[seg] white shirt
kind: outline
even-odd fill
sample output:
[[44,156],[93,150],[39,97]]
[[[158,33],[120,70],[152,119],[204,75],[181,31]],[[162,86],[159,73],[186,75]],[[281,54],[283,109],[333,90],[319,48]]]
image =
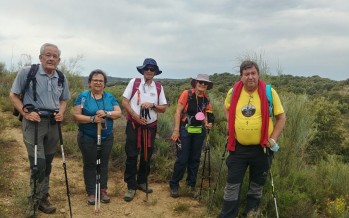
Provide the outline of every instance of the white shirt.
[[[134,77],[128,84],[123,94],[123,97],[127,98],[130,102],[131,108],[138,114],[136,115],[140,115],[140,107],[144,101],[145,102],[153,103],[156,105],[166,105],[167,101],[164,92],[163,86],[161,84],[161,90],[159,98],[159,103],[157,93],[155,82],[153,80],[150,85],[146,84],[144,78],[141,78],[141,82],[138,89],[140,94],[139,103],[140,104],[137,104],[138,98],[138,91],[135,92],[134,96],[130,100],[131,96],[133,87],[135,81]],[[157,119],[157,112],[151,109],[150,108],[149,113],[151,118],[149,119],[147,116],[147,124],[154,123]]]

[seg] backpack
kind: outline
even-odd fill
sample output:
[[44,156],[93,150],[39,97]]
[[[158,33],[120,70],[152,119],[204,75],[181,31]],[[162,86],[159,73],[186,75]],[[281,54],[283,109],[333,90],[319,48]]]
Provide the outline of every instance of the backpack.
[[[268,102],[269,108],[269,117],[273,117],[273,101],[271,88],[271,84],[266,84],[266,94]],[[230,95],[231,99],[232,101],[232,95],[234,91],[233,87],[232,89],[231,96]]]
[[[36,82],[37,84],[36,77],[36,73],[37,73],[39,68],[39,64],[33,64],[30,69],[27,75],[27,77],[25,85],[21,92],[21,98],[23,99],[24,96],[26,91],[28,90],[30,83],[31,82],[32,82],[33,92],[34,97],[34,101],[38,100],[37,99],[36,94],[37,96],[36,87]],[[64,84],[64,75],[61,71],[57,70],[56,70],[58,74],[59,78],[58,79],[58,86],[63,86]]]
[[[130,100],[131,100],[139,88],[141,82],[141,78],[136,78],[134,82],[131,95]],[[156,88],[157,92],[158,102],[159,104],[159,98],[161,90],[161,83],[157,81],[155,81]]]
[[[187,92],[188,92],[188,96],[186,105],[184,106],[184,110],[182,112],[181,119],[185,117],[188,119],[187,109],[188,109],[187,107],[189,103],[193,98],[193,96],[192,89],[188,89]],[[208,95],[203,96],[208,100],[207,105],[210,103],[210,100]]]

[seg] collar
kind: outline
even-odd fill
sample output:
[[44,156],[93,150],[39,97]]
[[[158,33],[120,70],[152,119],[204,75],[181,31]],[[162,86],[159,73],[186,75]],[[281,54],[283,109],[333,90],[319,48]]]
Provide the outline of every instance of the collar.
[[45,72],[41,64],[40,63],[38,71],[40,75],[44,76],[45,75],[48,77],[52,78],[53,77],[59,78],[57,77],[59,77],[57,71],[55,70],[53,74],[50,76]]
[[[143,76],[141,79],[141,85],[145,85],[143,86],[147,85],[145,84],[145,80]],[[155,86],[155,83],[153,79],[150,85],[149,84],[150,87]]]

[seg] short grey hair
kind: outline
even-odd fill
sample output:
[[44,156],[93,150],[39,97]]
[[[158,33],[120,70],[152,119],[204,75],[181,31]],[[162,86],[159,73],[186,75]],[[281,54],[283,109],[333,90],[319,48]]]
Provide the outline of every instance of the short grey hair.
[[53,47],[57,49],[58,50],[58,54],[60,58],[61,52],[61,51],[58,47],[57,45],[50,43],[46,43],[42,45],[40,49],[40,55],[43,55],[44,53],[45,48],[48,47]]

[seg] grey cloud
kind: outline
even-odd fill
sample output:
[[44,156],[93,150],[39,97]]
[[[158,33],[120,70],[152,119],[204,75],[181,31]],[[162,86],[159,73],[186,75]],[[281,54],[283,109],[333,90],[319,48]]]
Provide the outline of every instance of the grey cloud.
[[235,72],[236,58],[243,56],[247,53],[265,52],[273,65],[280,64],[284,71],[291,74],[306,73],[310,75],[321,74],[338,79],[348,78],[346,66],[341,62],[349,56],[349,23],[349,3],[345,0],[328,2],[324,0],[317,1],[305,0],[286,1],[268,0],[264,1],[252,0],[216,0],[169,1],[151,0],[105,0],[101,1],[63,0],[56,2],[20,1],[21,7],[17,7],[19,0],[12,0],[0,8],[0,25],[8,31],[0,32],[0,61],[8,61],[12,51],[16,54],[21,53],[29,53],[36,58],[38,48],[43,42],[52,41],[61,46],[64,58],[81,54],[85,55],[84,68],[88,71],[98,66],[118,77],[126,71],[130,75],[138,75],[134,68],[148,56],[156,58],[164,70],[163,76],[187,78],[198,72],[214,73],[225,72]]

